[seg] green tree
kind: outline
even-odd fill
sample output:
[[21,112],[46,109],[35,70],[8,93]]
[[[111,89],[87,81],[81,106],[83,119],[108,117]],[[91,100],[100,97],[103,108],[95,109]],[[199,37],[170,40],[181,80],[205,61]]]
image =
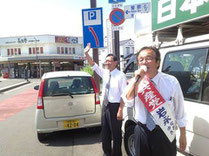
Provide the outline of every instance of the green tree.
[[82,68],[80,70],[88,73],[93,76],[94,76],[94,72],[91,68],[90,65],[87,65]]
[[189,67],[189,65],[190,65],[193,58],[193,56],[189,55],[184,56],[184,55],[175,54],[170,56],[170,61],[176,61],[180,62],[183,66],[185,71],[187,71]]

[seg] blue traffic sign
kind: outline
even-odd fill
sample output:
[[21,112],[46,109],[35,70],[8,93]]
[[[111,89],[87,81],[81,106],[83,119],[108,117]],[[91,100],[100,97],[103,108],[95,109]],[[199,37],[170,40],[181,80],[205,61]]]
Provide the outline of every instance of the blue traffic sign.
[[123,23],[125,19],[124,15],[124,11],[121,9],[117,8],[113,10],[112,10],[109,16],[109,20],[110,18],[111,23],[117,26]]
[[102,8],[93,8],[91,9],[82,9],[82,14],[83,32],[83,42],[84,47],[86,47],[87,43],[91,43],[91,47],[94,48],[104,47],[103,38],[103,19]]
[[125,2],[125,0],[109,0],[109,3],[116,3]]

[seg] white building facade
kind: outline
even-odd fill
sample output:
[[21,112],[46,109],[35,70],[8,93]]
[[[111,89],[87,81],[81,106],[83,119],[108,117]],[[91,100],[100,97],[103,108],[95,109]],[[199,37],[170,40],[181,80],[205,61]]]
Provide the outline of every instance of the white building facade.
[[64,70],[79,70],[83,65],[84,56],[83,51],[83,37],[66,36],[44,35],[39,35],[35,36],[30,36],[8,37],[0,38],[0,60],[1,70],[3,77],[8,78],[24,78],[24,70],[27,66],[28,73],[27,76],[32,78],[36,77],[40,77],[43,73],[51,71]]
[[135,42],[131,39],[126,39],[128,40],[124,40],[120,41],[120,56],[121,54],[120,63],[120,67],[123,72],[123,70],[126,64],[128,59],[129,59],[129,57],[133,55],[135,51]]
[[[129,59],[129,57],[133,55],[135,51],[135,45],[133,40],[131,39],[126,39],[128,40],[124,40],[120,41],[120,48],[119,46],[120,50],[120,69],[122,72],[126,64],[128,59]],[[107,54],[111,53],[109,52],[107,47],[103,47],[105,48],[99,48],[99,65],[102,67],[107,55]]]

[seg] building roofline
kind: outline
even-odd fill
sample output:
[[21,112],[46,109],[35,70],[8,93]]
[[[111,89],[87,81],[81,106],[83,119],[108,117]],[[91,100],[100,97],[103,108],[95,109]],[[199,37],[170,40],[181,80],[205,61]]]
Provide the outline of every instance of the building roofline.
[[131,40],[134,41],[131,39],[132,38],[120,41],[120,45],[124,45],[125,44],[129,41]]
[[1,39],[8,38],[12,38],[23,37],[27,37],[40,36],[52,36],[65,37],[81,37],[82,39],[82,36],[77,36],[71,35],[73,36],[69,35],[61,35],[47,34],[40,34],[38,35],[23,35],[17,36],[19,35],[15,36],[9,36],[5,37],[7,36],[1,37],[0,38]]

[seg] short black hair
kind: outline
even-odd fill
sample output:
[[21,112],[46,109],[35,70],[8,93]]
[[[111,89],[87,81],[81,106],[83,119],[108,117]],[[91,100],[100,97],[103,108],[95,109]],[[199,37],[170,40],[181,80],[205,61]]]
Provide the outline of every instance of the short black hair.
[[108,54],[106,57],[106,58],[110,56],[113,56],[113,60],[116,61],[117,61],[117,57],[113,54]]
[[138,62],[138,57],[141,51],[142,52],[144,50],[149,50],[155,53],[156,57],[155,58],[156,61],[161,61],[161,57],[160,52],[156,47],[150,46],[146,46],[144,47],[143,47],[138,51],[136,55],[137,56],[137,60]]
[[[138,57],[141,51],[142,52],[144,50],[149,50],[155,53],[156,57],[155,58],[156,62],[159,61],[160,62],[161,61],[161,57],[160,52],[156,47],[150,46],[147,46],[143,47],[138,51],[136,55],[137,57],[137,65],[139,62],[138,61]],[[158,68],[156,69],[159,69],[159,65]]]

